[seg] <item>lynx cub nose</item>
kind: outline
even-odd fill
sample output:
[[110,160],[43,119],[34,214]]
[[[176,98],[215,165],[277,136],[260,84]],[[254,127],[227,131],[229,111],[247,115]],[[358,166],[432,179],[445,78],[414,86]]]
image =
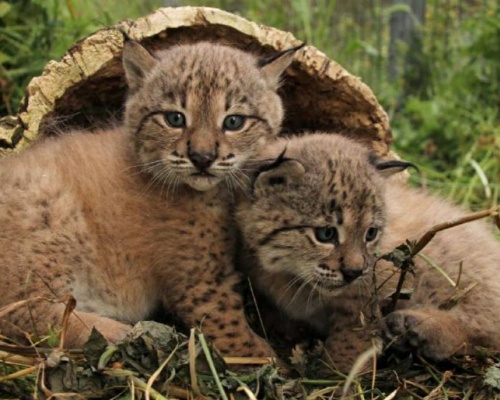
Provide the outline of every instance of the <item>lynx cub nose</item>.
[[195,167],[202,171],[210,167],[216,158],[216,154],[208,152],[199,153],[197,152],[191,152],[187,154],[189,158]]
[[364,270],[358,269],[351,269],[343,267],[342,266],[341,271],[345,281],[348,283],[350,283],[362,275],[363,271]]

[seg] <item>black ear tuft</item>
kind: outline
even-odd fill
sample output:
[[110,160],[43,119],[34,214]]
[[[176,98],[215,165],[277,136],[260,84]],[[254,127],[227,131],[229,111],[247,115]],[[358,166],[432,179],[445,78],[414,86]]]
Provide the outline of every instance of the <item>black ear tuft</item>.
[[295,182],[296,183],[300,181],[305,172],[305,168],[299,161],[285,157],[286,147],[285,148],[276,159],[271,162],[267,162],[262,166],[259,169],[254,176],[252,187],[252,193],[253,195],[257,194],[264,195],[269,192],[270,189],[279,191],[286,188],[288,184]]
[[284,56],[285,55],[292,53],[292,54],[302,48],[307,44],[305,42],[301,44],[292,48],[284,50],[265,58],[259,60],[257,65],[260,68],[272,63],[276,60]]
[[118,28],[117,26],[117,30],[123,35],[124,41],[125,42],[133,41],[133,40],[126,31],[124,27],[123,26],[119,26]]
[[413,163],[401,160],[386,160],[380,159],[375,153],[370,153],[369,157],[369,161],[382,175],[386,176],[390,176],[397,173],[401,172],[409,168],[414,168],[419,174],[421,170]]
[[289,158],[285,157],[285,154],[287,150],[287,146],[286,144],[283,150],[276,159],[268,160],[262,160],[262,163],[256,172],[255,179],[260,173],[271,170],[276,168],[284,162],[290,160]]
[[416,170],[418,172],[420,172],[419,168],[414,164],[410,162],[398,160],[388,160],[390,161],[385,161],[378,163],[375,165],[376,169],[381,171],[394,168],[398,169],[398,172],[400,172],[407,169],[408,168],[412,168]]

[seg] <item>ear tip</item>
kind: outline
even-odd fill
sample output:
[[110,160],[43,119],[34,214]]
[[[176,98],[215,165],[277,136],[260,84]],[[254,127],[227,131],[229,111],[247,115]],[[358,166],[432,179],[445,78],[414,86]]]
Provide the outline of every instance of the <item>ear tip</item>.
[[[392,168],[399,168],[403,170],[405,170],[409,168],[411,168],[415,169],[417,173],[420,173],[420,170],[416,164],[407,161],[395,160],[390,160],[385,162],[377,163],[375,164],[375,168],[378,170],[384,170]],[[373,159],[370,159],[370,162],[376,161],[376,160],[375,156]]]
[[305,41],[300,44],[287,50],[287,52],[289,52],[294,53],[303,48],[307,45],[307,42]]
[[117,29],[123,36],[124,42],[132,42],[133,40],[126,31],[124,27],[122,26],[118,26]]
[[300,45],[284,50],[280,51],[273,55],[259,60],[257,64],[259,68],[261,68],[269,64],[270,64],[284,56],[292,55],[296,53],[297,51],[306,46],[306,42],[302,42]]

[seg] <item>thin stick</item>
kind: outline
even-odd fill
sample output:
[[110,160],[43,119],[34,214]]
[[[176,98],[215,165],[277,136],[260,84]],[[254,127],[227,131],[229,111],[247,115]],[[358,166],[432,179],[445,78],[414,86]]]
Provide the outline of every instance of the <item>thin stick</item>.
[[69,295],[66,302],[66,305],[63,316],[62,327],[59,338],[59,344],[58,349],[63,351],[66,338],[66,334],[68,330],[69,319],[76,307],[76,300],[73,296]]
[[414,247],[412,252],[412,256],[413,256],[420,252],[432,239],[438,232],[458,226],[467,223],[484,218],[491,216],[496,221],[499,215],[500,210],[500,206],[491,209],[467,215],[456,220],[446,222],[436,225],[426,232],[419,240]]

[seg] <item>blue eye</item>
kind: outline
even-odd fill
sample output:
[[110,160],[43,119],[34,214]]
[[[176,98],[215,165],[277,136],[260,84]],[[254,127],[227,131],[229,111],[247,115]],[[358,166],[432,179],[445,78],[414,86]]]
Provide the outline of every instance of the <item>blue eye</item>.
[[239,115],[229,115],[224,119],[223,124],[223,128],[224,130],[233,131],[239,130],[244,124],[246,120],[246,117]]
[[186,120],[184,114],[174,111],[169,111],[165,113],[165,119],[168,124],[169,125],[174,128],[180,128],[185,126],[186,124]]
[[366,232],[365,237],[365,241],[368,242],[375,240],[378,235],[379,229],[375,227],[370,227]]
[[337,242],[338,240],[338,233],[336,228],[327,226],[326,227],[322,227],[316,228],[314,230],[315,236],[318,241],[323,243],[332,242]]

